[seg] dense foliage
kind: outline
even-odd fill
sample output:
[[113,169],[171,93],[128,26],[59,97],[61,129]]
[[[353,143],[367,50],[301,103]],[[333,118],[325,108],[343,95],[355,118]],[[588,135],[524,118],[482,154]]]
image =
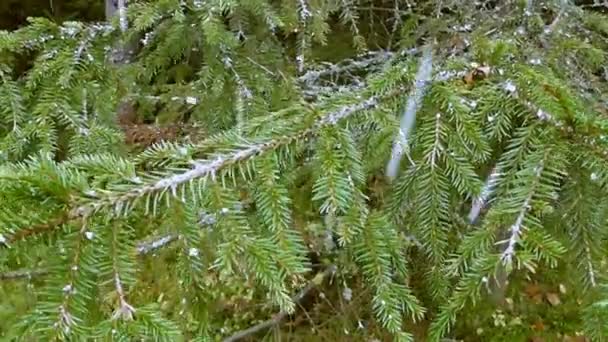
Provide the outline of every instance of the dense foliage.
[[13,31],[0,31],[0,289],[3,338],[30,340],[215,340],[265,336],[269,328],[292,339],[353,340],[370,339],[439,341],[447,337],[483,341],[583,335],[600,342],[608,337],[606,300],[608,192],[608,16],[567,1],[416,1],[318,0],[276,1],[159,0],[131,1],[107,22],[53,21],[39,16]]

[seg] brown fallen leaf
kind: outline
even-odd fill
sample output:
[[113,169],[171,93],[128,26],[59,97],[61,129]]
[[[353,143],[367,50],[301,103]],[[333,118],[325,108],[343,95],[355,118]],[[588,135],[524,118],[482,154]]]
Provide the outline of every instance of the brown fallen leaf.
[[532,298],[541,293],[541,289],[539,285],[536,283],[529,283],[525,285],[524,291],[529,298]]
[[539,293],[530,298],[532,300],[534,304],[541,304],[543,301],[543,297],[541,293]]
[[540,320],[535,321],[532,327],[535,331],[543,331],[545,330],[545,326],[543,322],[539,319]]

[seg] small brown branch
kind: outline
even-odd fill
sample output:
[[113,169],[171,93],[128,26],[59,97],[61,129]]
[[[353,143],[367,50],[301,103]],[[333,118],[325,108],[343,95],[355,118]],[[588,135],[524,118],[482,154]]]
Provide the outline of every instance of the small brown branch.
[[[254,334],[258,332],[277,325],[290,314],[284,311],[281,311],[273,317],[273,318],[256,325],[247,329],[242,330],[223,340],[223,342],[232,342],[237,341]],[[331,265],[322,273],[316,276],[300,291],[291,299],[296,303],[299,303],[309,292],[323,281],[327,277],[335,273],[337,269],[335,265]]]
[[31,226],[31,227],[24,229],[18,231],[12,235],[6,237],[5,240],[0,243],[0,248],[4,248],[8,247],[11,243],[36,235],[40,234],[45,233],[54,229],[58,226],[62,225],[66,223],[70,220],[70,216],[66,213],[62,213],[60,216],[48,222]]

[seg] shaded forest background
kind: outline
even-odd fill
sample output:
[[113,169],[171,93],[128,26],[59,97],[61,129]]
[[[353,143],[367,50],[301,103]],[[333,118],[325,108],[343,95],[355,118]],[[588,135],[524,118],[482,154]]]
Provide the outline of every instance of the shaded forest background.
[[[0,29],[9,30],[17,28],[26,22],[27,17],[36,17],[43,16],[60,22],[67,20],[98,21],[104,19],[104,0],[4,0],[0,2]],[[602,1],[592,0],[578,0],[574,2],[578,5],[593,7],[599,11],[608,12],[608,8],[599,4]],[[369,3],[382,3],[382,0],[374,0]]]
[[4,0],[0,2],[0,29],[14,29],[22,25],[26,22],[27,17],[47,17],[57,21],[73,20],[92,21],[104,20],[104,0],[98,0],[96,1],[84,0]]

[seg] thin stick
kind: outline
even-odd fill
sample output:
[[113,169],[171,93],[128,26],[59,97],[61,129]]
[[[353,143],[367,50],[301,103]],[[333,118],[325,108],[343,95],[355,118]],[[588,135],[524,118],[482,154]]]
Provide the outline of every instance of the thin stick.
[[[234,342],[254,334],[258,332],[277,325],[290,314],[284,311],[281,311],[273,318],[256,325],[247,329],[242,330],[223,340],[223,342]],[[321,274],[315,277],[299,292],[291,299],[296,303],[299,303],[307,294],[327,277],[336,272],[336,265],[331,265]]]

